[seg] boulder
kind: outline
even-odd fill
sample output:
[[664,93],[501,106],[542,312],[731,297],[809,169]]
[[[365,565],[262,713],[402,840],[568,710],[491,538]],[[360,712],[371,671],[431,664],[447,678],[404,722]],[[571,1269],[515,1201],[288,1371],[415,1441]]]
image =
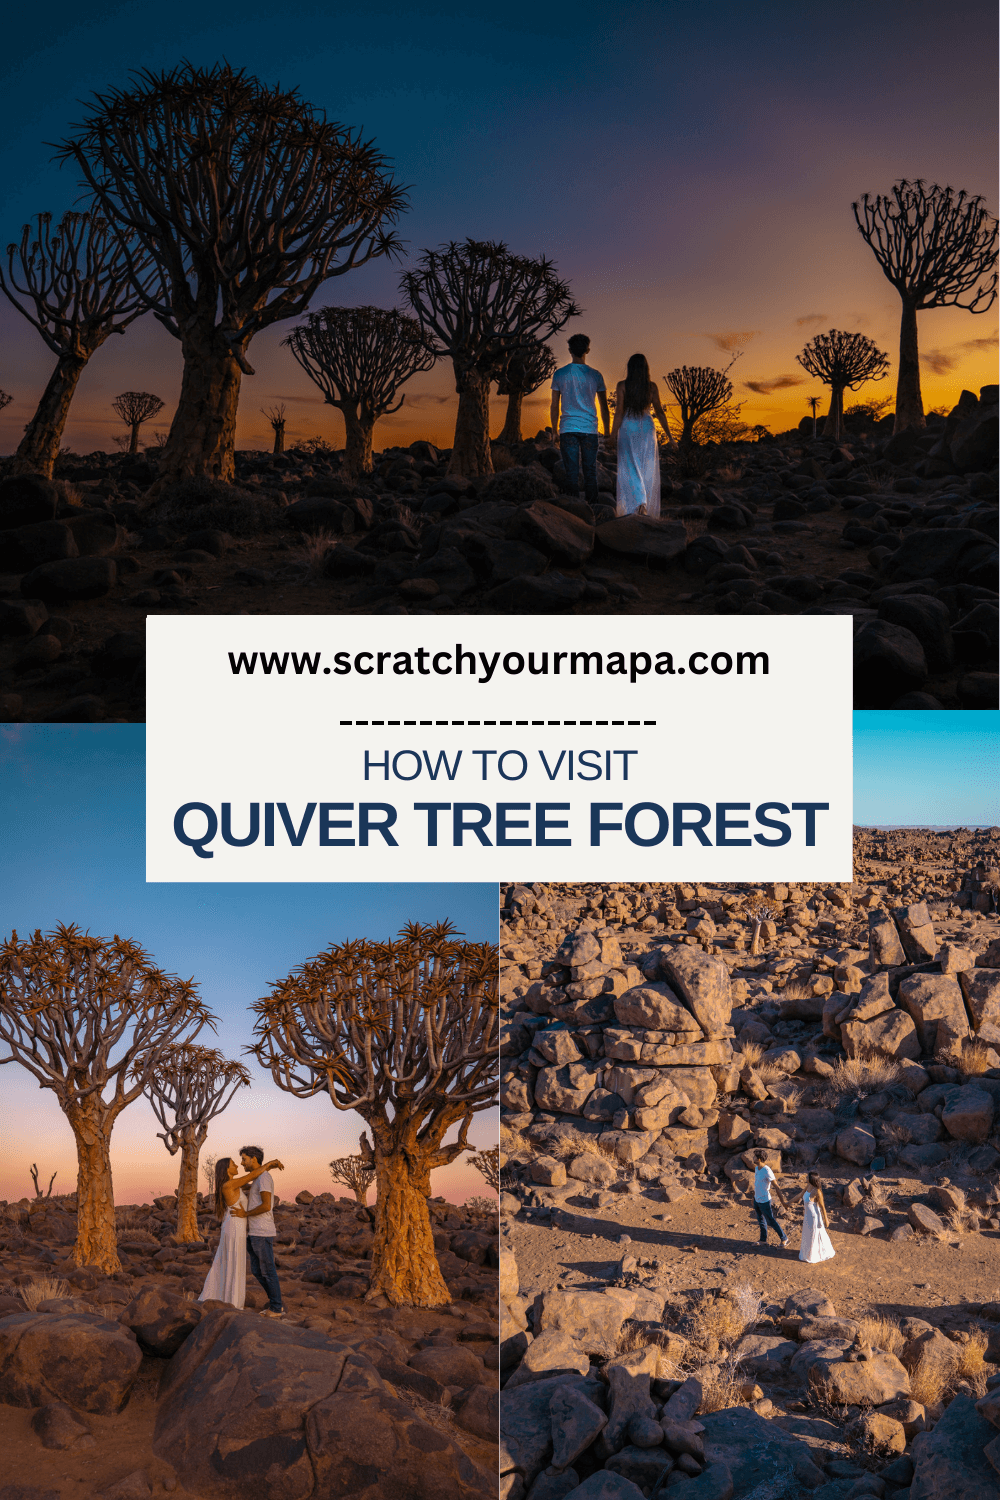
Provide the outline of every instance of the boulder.
[[565,1500],[642,1500],[644,1491],[631,1480],[624,1476],[605,1469],[596,1472],[566,1494]]
[[548,1329],[560,1329],[589,1354],[607,1357],[615,1347],[623,1324],[635,1311],[637,1295],[634,1291],[610,1287],[602,1292],[547,1291],[535,1297],[533,1325],[537,1337]]
[[0,1319],[0,1403],[16,1406],[41,1406],[59,1400],[78,1410],[111,1416],[125,1406],[143,1356],[132,1330],[96,1314],[51,1314],[27,1312]]
[[667,984],[653,983],[631,988],[614,999],[614,1011],[616,1018],[625,1025],[671,1031],[684,1031],[690,1027],[692,1017],[673,990]]
[[923,647],[915,634],[905,627],[878,619],[865,621],[854,636],[854,689],[856,706],[865,709],[889,708],[894,701],[906,693],[921,689],[928,676],[928,667]]
[[[443,1386],[455,1386],[466,1388],[488,1383],[490,1378],[481,1359],[463,1344],[450,1347],[422,1349],[413,1354],[408,1361],[409,1366],[420,1374],[431,1378]],[[529,1347],[528,1354],[539,1344],[536,1338]]]
[[913,1229],[920,1233],[940,1238],[944,1238],[947,1232],[945,1226],[937,1214],[927,1206],[918,1202],[912,1202],[907,1209],[907,1218]]
[[8,476],[0,480],[0,529],[14,528],[54,520],[61,493],[56,483],[40,474],[27,473]]
[[500,1393],[497,1389],[480,1385],[474,1388],[457,1410],[455,1419],[458,1426],[487,1442],[496,1444],[499,1428],[499,1399]]
[[573,568],[579,567],[589,559],[594,547],[594,529],[587,522],[555,504],[542,500],[538,500],[517,510],[511,523],[508,534],[511,539],[519,540],[540,551],[556,564]]
[[998,408],[996,403],[978,402],[974,408],[965,412],[958,420],[950,439],[950,456],[955,467],[962,473],[986,470],[995,467],[998,441]]
[[752,1373],[773,1376],[783,1374],[798,1350],[796,1341],[769,1335],[746,1334],[742,1337],[736,1347],[741,1364]]
[[907,959],[911,963],[921,964],[932,961],[936,955],[937,944],[933,926],[930,919],[926,903],[921,902],[895,909],[893,915]]
[[116,563],[111,557],[78,557],[46,563],[35,568],[21,579],[20,590],[24,598],[38,598],[50,604],[66,601],[98,598],[109,594],[117,580]]
[[856,1124],[843,1130],[837,1135],[835,1145],[836,1154],[846,1160],[860,1166],[867,1166],[876,1155],[876,1143],[872,1131],[864,1125]]
[[[876,1348],[866,1361],[847,1361],[842,1357],[848,1346],[835,1347],[837,1340],[829,1343],[811,1342],[800,1346],[806,1358],[800,1353],[792,1363],[792,1373],[807,1376],[808,1385],[833,1404],[879,1406],[899,1396],[908,1396],[910,1391],[909,1378],[905,1367],[896,1357]],[[811,1357],[808,1351],[817,1351]]]
[[900,983],[898,994],[899,1002],[913,1019],[922,1052],[932,1054],[936,1051],[937,1024],[943,1019],[950,1021],[954,1030],[964,1026],[967,1034],[968,1024],[962,992],[958,981],[952,974],[918,974],[909,976]]
[[601,1439],[607,1451],[616,1452],[625,1445],[629,1423],[637,1417],[655,1419],[657,1408],[651,1397],[650,1380],[656,1373],[659,1351],[658,1345],[651,1346],[615,1357],[606,1364],[603,1372],[609,1383],[609,1418]]
[[952,1138],[979,1144],[986,1142],[991,1130],[994,1114],[994,1102],[992,1096],[974,1083],[950,1091],[945,1099],[941,1122]]
[[905,961],[905,954],[895,925],[884,911],[876,910],[869,913],[869,950],[871,966],[876,969],[902,965]]
[[909,1493],[910,1500],[997,1500],[998,1475],[983,1450],[995,1435],[995,1429],[976,1409],[972,1399],[961,1392],[949,1404],[930,1432],[918,1432],[911,1443],[914,1473]]
[[986,1026],[1000,1027],[1000,969],[977,968],[959,974],[959,982],[973,1029],[977,1033]]
[[902,1454],[906,1445],[906,1435],[901,1422],[879,1411],[861,1413],[847,1428],[845,1436],[869,1451],[874,1451],[881,1455]]
[[566,1385],[558,1387],[551,1397],[549,1405],[552,1434],[552,1466],[558,1469],[568,1468],[596,1439],[607,1423],[607,1415],[579,1389]]
[[594,1088],[596,1063],[580,1063],[539,1069],[534,1088],[535,1103],[542,1109],[552,1113],[582,1114],[584,1107]]
[[721,1483],[719,1500],[729,1496],[748,1497],[756,1492],[762,1496],[775,1487],[776,1474],[787,1475],[792,1484],[786,1483],[786,1493],[812,1491],[824,1482],[824,1472],[817,1466],[808,1445],[746,1407],[738,1406],[703,1415],[700,1419],[707,1467],[701,1477],[680,1488],[685,1495],[698,1496],[697,1487],[714,1471],[725,1470],[730,1488]]
[[[553,1441],[558,1439],[551,1409],[552,1400],[558,1393],[560,1400],[571,1391],[590,1400],[600,1388],[595,1384],[575,1376],[560,1376],[520,1386],[504,1397],[500,1405],[500,1475],[519,1470],[528,1485],[550,1460],[553,1450]],[[561,1414],[564,1408],[559,1403],[556,1411]],[[571,1446],[575,1440],[572,1436],[569,1440]]]
[[891,1058],[916,1060],[920,1056],[921,1048],[914,1021],[906,1012],[894,1009],[866,1023],[848,1021],[841,1026],[841,1038],[848,1057],[854,1058],[872,1054]]
[[[505,1385],[506,1391],[530,1381],[547,1378],[561,1372],[574,1372],[583,1376],[587,1375],[590,1363],[589,1356],[562,1330],[550,1329],[538,1335],[527,1348],[521,1361]],[[429,1350],[424,1353],[439,1353],[447,1351]],[[446,1384],[469,1383],[453,1381],[449,1379]]]
[[161,1286],[146,1286],[126,1305],[119,1316],[119,1322],[133,1330],[143,1352],[162,1357],[172,1356],[201,1320],[203,1309],[200,1303],[188,1300],[178,1293]]
[[47,1402],[32,1415],[31,1426],[46,1449],[63,1450],[76,1447],[94,1447],[89,1427],[66,1402]]
[[568,577],[558,572],[550,572],[539,576],[519,576],[490,589],[482,598],[481,603],[492,613],[554,613],[569,610],[583,599],[588,584],[583,577]]
[[720,957],[712,956],[691,947],[679,946],[661,949],[660,968],[690,1013],[707,1036],[722,1034],[729,1025],[733,1006],[731,983],[728,968]]
[[630,515],[615,518],[597,527],[596,538],[601,545],[616,554],[644,560],[651,564],[664,566],[683,557],[687,547],[687,533],[684,523],[645,516]]

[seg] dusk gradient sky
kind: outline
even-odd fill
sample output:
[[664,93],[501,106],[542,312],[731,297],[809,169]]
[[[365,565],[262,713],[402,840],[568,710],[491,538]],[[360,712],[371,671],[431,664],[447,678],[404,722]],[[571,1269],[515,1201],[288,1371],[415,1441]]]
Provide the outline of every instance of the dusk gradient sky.
[[[101,937],[117,933],[138,940],[166,972],[195,977],[204,1003],[218,1017],[217,1034],[205,1027],[196,1040],[248,1065],[253,1081],[211,1125],[203,1154],[230,1155],[249,1142],[284,1160],[287,1171],[275,1175],[278,1195],[290,1197],[300,1190],[349,1192],[331,1181],[328,1161],[356,1152],[364,1121],[354,1112],[336,1112],[327,1096],[301,1100],[283,1092],[242,1048],[252,1039],[253,1014],[246,1008],[268,992],[268,984],[333,942],[352,937],[390,938],[408,921],[433,922],[447,917],[471,941],[496,941],[498,922],[496,885],[146,885],[144,870],[144,726],[0,726],[0,844],[3,848],[2,938],[73,922]],[[0,1200],[32,1195],[29,1166],[37,1162],[45,1186],[52,1171],[59,1171],[53,1192],[76,1189],[76,1153],[72,1132],[52,1093],[16,1062],[0,1066]],[[180,1157],[171,1157],[155,1133],[160,1127],[147,1100],[140,1097],[120,1115],[112,1137],[112,1166],[117,1202],[150,1202],[152,1196],[176,1191]],[[464,1157],[432,1174],[432,1191],[457,1202],[490,1190]],[[497,1144],[499,1115],[495,1109],[475,1116],[469,1140],[479,1148]]]
[[[553,342],[562,363],[567,333],[584,329],[592,337],[592,360],[613,387],[636,348],[648,354],[654,379],[678,364],[725,364],[735,348],[744,351],[732,373],[747,420],[783,430],[807,412],[806,396],[824,393],[794,361],[807,339],[832,327],[863,331],[891,355],[891,378],[860,395],[894,391],[900,302],[853,224],[851,200],[915,176],[984,194],[995,213],[995,7],[986,0],[956,0],[946,10],[928,0],[845,0],[833,10],[777,0],[749,6],[722,0],[696,6],[674,0],[532,4],[519,0],[485,10],[442,0],[435,4],[290,0],[278,9],[252,0],[238,8],[54,2],[43,15],[21,6],[8,15],[0,74],[0,170],[4,184],[3,244],[39,209],[61,213],[79,198],[73,170],[52,166],[50,145],[68,135],[90,93],[125,83],[130,69],[226,59],[271,83],[299,86],[305,99],[376,140],[410,190],[411,209],[400,225],[410,263],[423,248],[467,236],[504,240],[517,252],[552,257],[586,312]],[[165,400],[164,430],[178,396],[181,367],[179,344],[148,316],[99,350],[81,381],[64,439],[76,452],[110,448],[120,425],[109,404],[122,389],[152,390]],[[257,375],[243,379],[237,446],[271,446],[261,407],[287,403],[289,441],[316,433],[342,446],[343,426],[281,344],[291,323],[260,334],[249,350]],[[961,390],[995,380],[996,307],[981,316],[950,308],[919,315],[925,407],[953,404]],[[0,298],[0,386],[15,398],[0,418],[0,452],[12,452],[50,372],[53,358],[29,324]],[[425,436],[450,445],[456,400],[450,365],[444,362],[410,382],[402,410],[376,427],[376,448]],[[396,304],[399,267],[381,261],[327,283],[314,305]],[[525,404],[524,429],[530,434],[547,421],[544,390]],[[504,400],[495,397],[492,431],[502,425]]]

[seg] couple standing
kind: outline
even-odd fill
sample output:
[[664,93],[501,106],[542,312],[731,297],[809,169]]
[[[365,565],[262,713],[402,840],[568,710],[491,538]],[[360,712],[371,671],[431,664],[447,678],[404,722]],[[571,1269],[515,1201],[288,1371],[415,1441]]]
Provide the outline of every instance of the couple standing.
[[582,465],[586,501],[593,506],[598,503],[597,461],[598,445],[597,405],[599,405],[605,438],[616,444],[618,457],[616,515],[643,514],[654,517],[660,514],[660,485],[659,454],[652,413],[658,418],[670,447],[674,447],[656,385],[650,380],[648,362],[643,354],[634,354],[628,361],[626,376],[616,387],[614,422],[609,431],[609,412],[604,377],[585,362],[591,343],[585,335],[575,334],[568,341],[571,363],[556,371],[552,378],[551,426],[558,433],[561,455],[571,493],[577,494]]
[[[816,1173],[808,1173],[810,1188],[803,1193],[804,1215],[799,1259],[807,1263],[815,1263],[835,1257],[835,1252],[828,1234],[829,1225],[820,1176]],[[760,1230],[760,1243],[766,1244],[769,1226],[775,1229],[783,1248],[787,1243],[787,1238],[776,1216],[771,1199],[772,1187],[783,1209],[788,1206],[762,1150],[754,1152],[754,1208]]]
[[237,1164],[229,1157],[220,1158],[215,1167],[215,1212],[222,1225],[218,1249],[198,1301],[220,1300],[241,1309],[245,1304],[247,1258],[253,1274],[268,1296],[270,1304],[261,1315],[279,1319],[284,1313],[272,1246],[276,1232],[273,1214],[273,1181],[269,1170],[283,1170],[283,1164],[277,1159],[264,1164],[262,1149],[256,1146],[246,1146],[239,1151],[244,1174],[240,1176]]

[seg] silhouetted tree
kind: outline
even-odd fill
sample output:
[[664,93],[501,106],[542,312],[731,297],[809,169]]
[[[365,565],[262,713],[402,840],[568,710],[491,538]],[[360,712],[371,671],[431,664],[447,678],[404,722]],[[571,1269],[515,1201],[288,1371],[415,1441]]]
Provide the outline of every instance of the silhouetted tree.
[[733,395],[733,387],[725,372],[709,367],[677,367],[663,377],[675,400],[683,423],[679,445],[689,448],[695,440],[694,429],[699,419],[730,403]]
[[261,412],[266,416],[273,430],[274,435],[272,453],[274,455],[278,455],[284,452],[285,426],[285,416],[286,410],[285,405],[282,403],[270,408],[261,408]]
[[459,399],[453,448],[448,473],[471,477],[492,473],[489,432],[489,389],[514,349],[550,337],[581,311],[571,299],[568,283],[557,278],[551,261],[511,255],[504,243],[467,240],[463,243],[451,242],[438,251],[425,250],[417,268],[404,273],[400,286],[419,321],[426,341],[437,355],[448,355],[452,359]]
[[823,433],[824,438],[840,439],[843,432],[843,393],[845,389],[855,389],[866,382],[884,379],[888,372],[888,356],[863,334],[831,330],[810,340],[796,359],[807,371],[831,387],[831,402]]
[[151,263],[139,247],[114,233],[103,216],[95,213],[65,213],[53,233],[50,214],[37,214],[34,226],[24,225],[20,241],[7,246],[7,271],[0,264],[0,287],[15,307],[33,324],[50,350],[57,356],[56,366],[7,472],[36,472],[51,476],[59,450],[70,404],[81,375],[92,355],[112,333],[121,333],[145,308],[139,288],[145,286],[151,273]]
[[132,231],[159,268],[158,284],[145,301],[161,323],[181,342],[184,367],[180,399],[160,463],[161,483],[187,475],[233,478],[236,417],[241,375],[254,373],[246,355],[251,340],[262,328],[302,313],[321,284],[377,256],[397,252],[399,240],[387,228],[404,207],[405,193],[385,174],[385,160],[375,147],[303,101],[296,90],[282,91],[224,63],[202,70],[186,62],[169,72],[139,71],[131,87],[96,96],[76,136],[62,145],[62,156],[75,162],[122,236]]
[[138,943],[118,937],[103,939],[62,924],[51,932],[20,940],[15,930],[0,948],[0,1042],[10,1050],[0,1063],[17,1062],[30,1071],[42,1088],[51,1088],[74,1133],[78,1156],[78,1234],[72,1257],[77,1265],[94,1265],[110,1276],[122,1270],[117,1254],[110,1144],[114,1123],[121,1111],[141,1095],[163,1055],[186,1032],[190,1041],[204,1025],[214,1026],[214,1018],[198,998],[194,980],[182,980],[159,971]]
[[867,194],[851,206],[860,232],[872,250],[884,274],[900,294],[902,306],[894,431],[924,426],[918,355],[917,312],[928,309],[954,305],[979,314],[992,307],[997,291],[996,252],[999,222],[989,214],[982,197],[936,185],[926,188],[923,180],[901,180],[886,194],[872,198]]
[[[176,1241],[187,1243],[201,1242],[197,1219],[197,1187],[199,1154],[207,1136],[209,1123],[228,1106],[239,1087],[250,1085],[250,1074],[242,1064],[225,1059],[219,1051],[185,1041],[165,1049],[160,1054],[143,1090],[164,1130],[157,1133],[172,1156],[181,1151]],[[167,1120],[168,1111],[173,1116],[172,1123]]]
[[158,414],[164,408],[164,402],[157,396],[151,393],[130,391],[120,394],[112,404],[114,410],[131,429],[128,450],[129,454],[138,453],[139,433],[142,423]]
[[345,424],[344,478],[355,479],[372,471],[372,436],[376,419],[401,408],[405,395],[392,405],[397,388],[417,372],[431,368],[437,357],[424,341],[419,322],[397,311],[367,306],[356,308],[326,307],[308,315],[305,323],[295,328],[285,341],[300,365],[323,393],[327,402],[342,411]]
[[39,1181],[38,1169],[36,1164],[32,1164],[30,1171],[34,1186],[36,1199],[46,1198],[51,1197],[52,1189],[55,1178],[58,1174],[54,1172],[49,1182],[47,1191],[44,1195],[40,1190]]
[[13,402],[13,397],[5,391],[0,390],[0,412]]
[[532,393],[551,377],[557,366],[557,360],[549,347],[537,340],[523,348],[515,350],[508,360],[498,380],[498,394],[509,396],[504,428],[495,442],[510,447],[516,446],[521,440],[521,410],[524,396]]
[[[428,1209],[431,1171],[452,1161],[468,1148],[467,1135],[474,1114],[496,1101],[498,1078],[498,953],[492,945],[457,941],[449,922],[430,927],[410,924],[396,941],[380,943],[363,940],[334,945],[272,986],[272,995],[257,1002],[255,1055],[280,1087],[302,1098],[325,1090],[337,1110],[356,1110],[370,1126],[373,1146],[362,1136],[362,1158],[376,1170],[377,1193],[369,1300],[384,1297],[392,1305],[440,1306],[451,1300],[435,1256]],[[460,1122],[456,1141],[442,1145],[449,1128]]]
[[376,1177],[374,1162],[368,1163],[363,1156],[359,1155],[332,1160],[329,1164],[333,1180],[349,1187],[354,1192],[358,1205],[363,1208],[367,1207],[367,1193]]
[[485,1179],[489,1185],[495,1192],[499,1192],[499,1147],[493,1147],[469,1154],[468,1161]]

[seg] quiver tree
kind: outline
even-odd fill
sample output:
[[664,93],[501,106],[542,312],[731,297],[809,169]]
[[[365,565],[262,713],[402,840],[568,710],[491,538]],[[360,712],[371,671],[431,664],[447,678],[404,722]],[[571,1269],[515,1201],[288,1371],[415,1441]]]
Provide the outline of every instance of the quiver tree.
[[8,244],[6,270],[0,262],[0,289],[37,330],[58,360],[32,419],[28,422],[8,472],[37,472],[51,477],[74,392],[89,359],[112,333],[121,333],[146,307],[142,296],[151,276],[151,262],[129,236],[120,237],[99,213],[66,213],[53,232],[50,213],[37,215],[34,225],[24,225],[20,242]]
[[855,389],[866,382],[884,379],[888,371],[888,356],[863,334],[831,330],[825,334],[820,334],[810,341],[796,358],[807,371],[831,387],[831,402],[823,433],[824,438],[840,439],[843,432],[843,393],[845,389]]
[[392,405],[397,389],[416,372],[430,369],[438,357],[426,345],[418,321],[399,312],[367,306],[358,308],[323,308],[313,313],[284,340],[310,379],[319,387],[328,403],[342,411],[345,425],[345,454],[342,475],[350,480],[372,472],[372,434],[377,418],[399,410],[406,396]]
[[755,899],[748,904],[746,915],[751,924],[751,943],[749,952],[751,956],[759,956],[761,945],[761,935],[764,922],[773,919],[777,909],[774,905],[759,899]]
[[164,408],[164,402],[157,396],[151,393],[130,391],[120,394],[112,403],[113,409],[130,428],[128,454],[138,453],[139,432],[143,422],[157,415]]
[[709,367],[693,367],[683,366],[674,369],[664,376],[665,383],[675,399],[681,419],[682,428],[679,442],[682,447],[691,447],[694,442],[694,428],[699,419],[729,404],[733,396],[733,387],[725,372]]
[[531,394],[553,375],[557,365],[556,359],[549,347],[537,340],[523,348],[515,350],[507,361],[498,379],[498,394],[508,396],[508,402],[505,423],[497,443],[512,448],[521,442],[521,410],[524,396]]
[[176,1241],[186,1243],[201,1242],[197,1219],[197,1187],[199,1154],[207,1136],[209,1123],[228,1106],[239,1087],[250,1084],[250,1074],[242,1064],[226,1059],[216,1050],[184,1041],[161,1051],[143,1090],[164,1130],[157,1133],[172,1156],[181,1151]]
[[253,336],[273,323],[302,314],[321,284],[399,246],[389,227],[404,207],[405,194],[385,173],[386,162],[375,147],[303,101],[296,90],[283,91],[225,63],[203,70],[185,62],[170,72],[139,71],[129,87],[94,96],[88,114],[60,154],[75,163],[123,238],[132,233],[159,273],[155,287],[147,289],[146,304],[182,345],[183,371],[180,399],[160,461],[161,484],[192,474],[230,480],[234,473],[235,427],[241,375],[254,373],[246,355]]
[[[451,1300],[435,1256],[427,1202],[432,1169],[448,1164],[468,1148],[467,1135],[474,1114],[496,1101],[498,1080],[498,958],[495,946],[457,941],[449,922],[432,926],[408,925],[396,940],[382,943],[363,940],[334,945],[272,986],[272,994],[257,1003],[255,1055],[280,1087],[303,1098],[325,1090],[337,1110],[357,1110],[371,1129],[372,1146],[362,1152],[375,1166],[377,1193],[369,1300],[384,1297],[390,1305],[442,1306]],[[443,1146],[446,1132],[459,1123],[457,1140]]]
[[0,1044],[6,1052],[0,1063],[18,1062],[32,1073],[41,1087],[52,1089],[73,1130],[78,1154],[78,1232],[72,1258],[77,1265],[92,1264],[111,1276],[121,1271],[117,1253],[110,1151],[112,1128],[122,1110],[140,1096],[153,1075],[161,1055],[183,1036],[192,1036],[215,1021],[198,997],[193,980],[182,980],[158,970],[138,943],[128,939],[92,937],[74,925],[61,925],[45,936],[39,931],[22,941],[15,931],[0,947]]
[[983,197],[935,185],[927,188],[922,180],[902,180],[885,195],[865,195],[851,207],[859,230],[886,276],[899,293],[902,304],[894,431],[925,426],[920,384],[917,323],[917,311],[955,305],[973,313],[984,313],[994,304],[997,290],[996,252],[999,221],[988,213]]
[[469,1155],[468,1161],[485,1179],[490,1188],[495,1192],[499,1192],[499,1147],[494,1147]]
[[282,454],[284,450],[286,411],[284,403],[266,409],[261,407],[262,413],[266,416],[272,428],[274,435],[272,453],[276,455]]
[[361,1208],[367,1208],[367,1194],[376,1176],[374,1161],[367,1161],[364,1156],[358,1155],[333,1160],[329,1164],[333,1180],[349,1187],[354,1194],[357,1202]]
[[425,339],[436,355],[451,357],[459,400],[454,442],[448,473],[470,477],[493,473],[489,435],[489,393],[491,381],[499,378],[513,350],[550,337],[581,312],[570,297],[569,284],[556,276],[552,261],[512,255],[503,243],[467,240],[463,243],[451,242],[438,251],[425,250],[416,268],[403,274],[400,286],[421,325]]

